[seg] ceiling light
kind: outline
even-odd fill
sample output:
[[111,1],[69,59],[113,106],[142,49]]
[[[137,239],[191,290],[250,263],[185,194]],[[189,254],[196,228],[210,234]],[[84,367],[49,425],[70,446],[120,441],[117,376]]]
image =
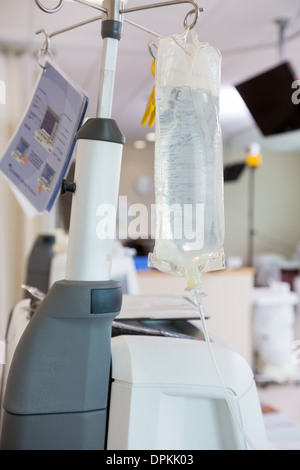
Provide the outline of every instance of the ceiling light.
[[143,140],[139,140],[134,142],[134,148],[138,150],[144,150],[147,146],[147,142]]
[[241,119],[249,116],[250,113],[244,101],[241,97],[237,90],[232,86],[224,86],[221,88],[220,101],[220,115],[221,119]]
[[155,142],[156,138],[155,132],[149,132],[151,133],[147,133],[145,137],[148,142]]

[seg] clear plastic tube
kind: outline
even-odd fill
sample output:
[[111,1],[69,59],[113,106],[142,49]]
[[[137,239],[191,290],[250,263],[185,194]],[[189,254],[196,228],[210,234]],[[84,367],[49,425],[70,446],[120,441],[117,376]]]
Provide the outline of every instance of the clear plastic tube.
[[223,392],[232,417],[243,437],[247,443],[251,450],[257,450],[255,445],[246,433],[236,413],[229,394],[225,384],[217,362],[212,346],[205,318],[205,313],[203,308],[202,301],[203,293],[198,289],[193,290],[195,301],[199,309],[200,318],[202,323],[204,336],[206,341],[215,370]]

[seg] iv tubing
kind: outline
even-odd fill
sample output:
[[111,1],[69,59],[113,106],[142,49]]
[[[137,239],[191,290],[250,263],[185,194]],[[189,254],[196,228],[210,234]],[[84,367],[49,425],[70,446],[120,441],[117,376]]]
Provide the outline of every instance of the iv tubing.
[[241,422],[238,418],[232,403],[231,398],[226,387],[215,357],[211,342],[210,337],[206,323],[204,310],[202,304],[202,299],[203,295],[200,291],[200,289],[194,289],[194,296],[196,303],[199,308],[200,318],[202,323],[204,336],[209,350],[214,367],[220,383],[228,406],[231,414],[237,426],[245,440],[248,444],[252,451],[257,450],[254,444],[247,434],[246,434]]

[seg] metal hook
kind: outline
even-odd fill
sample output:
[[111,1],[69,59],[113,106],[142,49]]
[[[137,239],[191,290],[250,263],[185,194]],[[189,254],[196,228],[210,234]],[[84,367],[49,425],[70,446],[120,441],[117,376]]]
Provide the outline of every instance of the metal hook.
[[[41,4],[40,0],[34,0],[37,5],[43,12],[52,14],[58,12],[64,5],[64,0],[59,0],[59,2],[57,6],[52,9],[46,7]],[[88,1],[84,0],[72,0],[78,3],[82,4],[106,13],[107,12],[106,8],[104,8]]]
[[[195,9],[191,10],[186,16],[184,20],[184,25],[185,29],[190,30],[192,30],[196,25],[198,21],[200,12],[204,12],[204,9],[202,8],[197,8],[197,10]],[[189,18],[193,15],[195,15],[194,21],[190,24],[188,22]]]
[[92,23],[97,21],[102,20],[102,16],[97,16],[97,17],[86,20],[81,22],[62,29],[54,32],[50,34],[44,29],[39,29],[41,30],[36,31],[36,34],[41,34],[42,32],[45,36],[45,40],[44,44],[38,53],[38,62],[41,67],[44,68],[42,64],[40,62],[40,58],[42,55],[44,56],[48,55],[52,60],[53,56],[53,55],[50,50],[50,39],[53,37],[64,33]]
[[53,55],[50,50],[50,36],[45,29],[42,29],[36,32],[36,34],[38,34],[43,33],[45,36],[45,41],[41,49],[38,51],[37,58],[38,63],[41,67],[41,68],[45,69],[45,67],[41,60],[42,56],[44,59],[47,55],[50,59],[53,59]]
[[154,41],[150,41],[148,45],[148,48],[150,53],[154,60],[155,58],[156,60],[156,55],[153,51],[153,47],[157,49],[155,50],[158,50],[158,46]]
[[[128,8],[122,9],[120,10],[120,14],[125,14],[127,13],[156,8],[175,5],[187,3],[189,3],[193,5],[194,9],[190,12],[188,14],[185,18],[184,24],[187,30],[188,29],[193,29],[196,25],[199,18],[199,12],[205,11],[202,9],[204,8],[199,8],[199,7],[195,0],[173,0],[169,1],[165,1],[160,3],[156,3]],[[188,25],[187,21],[189,17],[193,12],[195,15],[194,21],[189,25]]]
[[45,54],[47,54],[49,52],[50,48],[50,36],[46,30],[45,29],[41,29],[36,32],[37,35],[43,33],[45,36],[45,40],[44,44],[40,50],[41,51]]
[[64,4],[64,0],[59,0],[59,2],[56,7],[55,7],[52,9],[47,8],[42,5],[39,0],[35,0],[35,2],[37,5],[43,12],[52,14],[57,12],[62,8]]
[[44,45],[42,49],[46,52],[50,51],[49,50],[50,44],[50,39],[53,37],[64,33],[84,26],[100,20],[102,20],[102,16],[97,16],[97,17],[89,19],[62,29],[61,29],[50,34],[48,34],[46,30],[42,29],[37,31],[36,34],[44,33],[46,39]]

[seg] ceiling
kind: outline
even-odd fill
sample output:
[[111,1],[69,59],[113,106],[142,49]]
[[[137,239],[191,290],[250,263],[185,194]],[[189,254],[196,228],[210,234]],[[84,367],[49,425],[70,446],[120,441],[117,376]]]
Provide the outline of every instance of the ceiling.
[[[276,19],[286,19],[290,20],[286,33],[286,56],[300,76],[300,0],[253,0],[247,2],[239,0],[198,0],[199,5],[205,8],[196,27],[200,41],[209,42],[220,50],[223,56],[222,77],[222,85],[226,88],[279,64],[279,30]],[[143,138],[150,128],[143,128],[140,124],[148,99],[153,87],[153,78],[151,72],[152,59],[148,51],[148,42],[156,38],[149,34],[125,22],[123,37],[120,42],[114,100],[113,115],[129,143]],[[75,2],[66,0],[63,8],[56,14],[48,15],[40,11],[33,0],[0,0],[0,43],[25,46],[31,51],[35,51],[42,46],[44,37],[34,35],[37,30],[43,28],[50,33],[84,20],[99,15],[99,11]],[[100,33],[101,25],[100,21],[51,39],[51,48],[55,55],[57,64],[87,92],[90,98],[88,116],[94,116],[96,111],[102,41]],[[300,149],[300,138],[297,131],[290,136],[263,139],[246,109],[234,109],[232,96],[228,94],[229,108],[225,98],[221,102],[223,134],[228,141],[244,142],[248,139],[262,140],[263,144],[279,148],[280,146]],[[183,32],[183,18],[191,9],[190,5],[186,4],[126,14],[127,18],[155,31],[164,36]],[[127,0],[127,7],[152,3],[151,0]],[[51,7],[57,4],[59,0],[41,0],[43,4]]]

